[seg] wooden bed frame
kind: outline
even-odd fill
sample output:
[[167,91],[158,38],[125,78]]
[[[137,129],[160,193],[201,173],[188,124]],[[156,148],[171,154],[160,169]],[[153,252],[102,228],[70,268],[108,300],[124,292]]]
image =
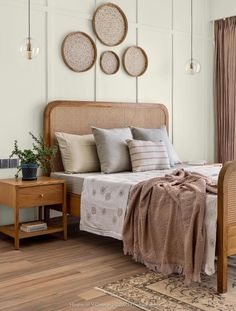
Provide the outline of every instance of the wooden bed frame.
[[[168,128],[168,112],[165,106],[160,104],[143,104],[95,102],[75,101],[55,101],[48,104],[45,110],[44,117],[44,133],[46,142],[49,146],[56,143],[55,132],[62,132],[82,134],[87,134],[91,133],[91,126],[95,126],[103,128],[108,128],[132,126],[151,128],[157,128],[164,125]],[[227,291],[227,257],[236,254],[236,161],[225,163],[220,172],[218,186],[218,211],[217,234],[217,289],[219,293],[223,293]],[[75,194],[68,194],[68,211],[73,216],[80,216],[80,196]],[[63,167],[60,154],[59,152],[52,166],[52,171],[63,171]]]

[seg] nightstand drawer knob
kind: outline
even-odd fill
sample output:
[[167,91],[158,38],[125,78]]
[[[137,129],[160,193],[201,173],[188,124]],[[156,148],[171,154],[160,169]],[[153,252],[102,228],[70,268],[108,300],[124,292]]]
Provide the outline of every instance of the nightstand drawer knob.
[[44,196],[44,194],[40,194],[40,197],[43,198]]

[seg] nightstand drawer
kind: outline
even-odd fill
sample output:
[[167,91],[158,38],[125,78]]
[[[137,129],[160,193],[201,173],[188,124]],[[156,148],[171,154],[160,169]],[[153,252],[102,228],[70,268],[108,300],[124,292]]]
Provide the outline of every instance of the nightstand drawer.
[[33,187],[29,187],[19,188],[17,192],[17,202],[19,207],[30,207],[37,206],[54,204],[58,204],[63,203],[63,198],[64,194],[63,189],[63,184],[55,185],[49,185]]

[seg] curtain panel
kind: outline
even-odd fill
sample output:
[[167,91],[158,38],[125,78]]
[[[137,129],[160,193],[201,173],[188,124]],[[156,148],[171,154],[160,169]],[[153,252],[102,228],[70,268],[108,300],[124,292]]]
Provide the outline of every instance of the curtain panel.
[[215,114],[215,149],[216,161],[224,163],[236,159],[236,17],[232,17],[224,20],[215,21],[214,27],[215,41],[215,59],[214,82],[214,92]]

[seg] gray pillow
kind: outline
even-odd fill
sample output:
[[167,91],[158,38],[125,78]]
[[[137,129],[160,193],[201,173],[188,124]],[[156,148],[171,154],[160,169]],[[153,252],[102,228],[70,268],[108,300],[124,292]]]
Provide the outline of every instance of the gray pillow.
[[131,164],[129,152],[128,147],[126,141],[128,139],[132,139],[132,134],[130,128],[124,128],[104,129],[92,127],[92,133],[93,133],[97,148],[97,151],[101,166],[101,171],[105,173],[112,173],[126,171],[131,171]]
[[179,157],[177,153],[172,144],[167,132],[167,130],[165,126],[164,126],[160,128],[163,132],[164,136],[166,137],[166,141],[167,149],[169,148],[171,155],[172,153],[172,157],[175,165],[176,164],[182,163],[182,162]]
[[163,126],[163,127],[155,129],[151,129],[141,128],[131,127],[132,135],[133,133],[133,138],[137,140],[151,141],[156,142],[162,141],[165,143],[171,167],[172,166],[173,166],[177,163],[181,163],[181,162],[177,154],[174,149],[172,144],[168,136],[167,131],[165,126]]

